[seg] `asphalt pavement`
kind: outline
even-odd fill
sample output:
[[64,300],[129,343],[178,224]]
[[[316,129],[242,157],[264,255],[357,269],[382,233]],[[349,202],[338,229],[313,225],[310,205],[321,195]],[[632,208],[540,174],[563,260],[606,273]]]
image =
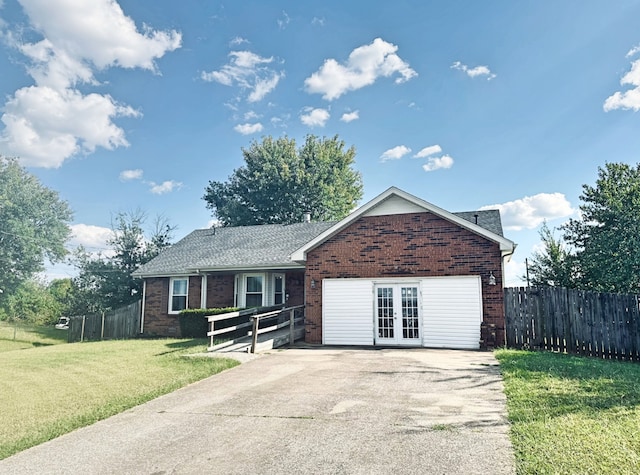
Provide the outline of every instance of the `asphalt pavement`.
[[365,349],[319,347],[277,350],[261,355],[234,368],[87,427],[78,430],[0,461],[0,474],[278,474],[291,473],[336,474],[515,474],[513,451],[508,436],[505,401],[498,364],[491,352],[419,349]]

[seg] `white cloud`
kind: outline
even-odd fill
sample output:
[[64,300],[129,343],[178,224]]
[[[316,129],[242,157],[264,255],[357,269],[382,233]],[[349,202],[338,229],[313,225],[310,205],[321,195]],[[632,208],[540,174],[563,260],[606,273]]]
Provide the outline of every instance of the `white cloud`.
[[340,120],[348,123],[355,120],[359,119],[359,111],[355,111],[349,112],[342,115]]
[[108,248],[107,242],[114,237],[113,231],[109,228],[92,225],[82,224],[74,224],[70,226],[71,230],[71,237],[69,244],[74,247],[82,246],[89,250],[103,250]]
[[470,68],[466,65],[461,63],[460,61],[455,61],[450,68],[455,69],[462,71],[472,78],[483,76],[486,76],[487,80],[495,79],[496,75],[490,71],[489,67],[482,65]]
[[96,0],[89,2],[78,0],[21,0],[21,4],[28,17],[30,26],[43,39],[32,43],[22,43],[14,39],[11,44],[29,59],[27,70],[34,80],[36,85],[19,89],[7,99],[1,119],[5,126],[0,135],[1,153],[20,156],[24,165],[58,168],[67,158],[79,153],[92,153],[97,146],[109,149],[128,145],[123,130],[113,123],[113,119],[124,116],[141,116],[133,108],[120,104],[109,95],[84,94],[75,88],[78,84],[97,85],[93,72],[111,67],[140,68],[157,72],[155,60],[181,46],[181,34],[175,31],[157,31],[145,26],[141,34],[132,19],[126,16],[115,0]]
[[347,61],[344,65],[339,63],[334,59],[327,59],[320,69],[305,80],[305,88],[308,93],[318,93],[323,94],[323,98],[330,101],[339,97],[349,91],[353,91],[372,84],[380,77],[388,77],[395,74],[399,76],[394,80],[397,84],[405,82],[416,76],[416,72],[396,54],[398,47],[377,37],[371,44],[358,47],[351,52]]
[[314,17],[311,22],[313,25],[317,25],[322,27],[325,25],[326,21],[324,17]]
[[500,209],[502,221],[505,229],[517,231],[524,229],[532,229],[536,227],[546,220],[568,217],[575,212],[563,193],[542,193],[509,202],[482,207],[481,210],[492,209]]
[[512,258],[507,262],[505,263],[504,270],[504,278],[506,287],[520,287],[526,284],[525,280],[522,276],[526,275],[526,266],[524,262],[518,261]]
[[308,108],[304,110],[308,113],[300,115],[301,122],[306,125],[310,127],[324,127],[326,123],[330,117],[330,113],[326,109],[316,108],[314,109]]
[[407,154],[412,150],[404,145],[400,145],[385,151],[380,157],[382,162],[385,162],[391,160],[396,160],[400,159]]
[[235,37],[230,41],[230,45],[233,46],[237,46],[246,43],[251,43],[246,39],[242,37],[238,36],[236,37]]
[[[631,63],[631,69],[624,75],[620,81],[621,86],[628,85],[633,86],[625,91],[617,91],[606,99],[604,103],[603,108],[606,112],[618,109],[631,109],[635,111],[640,110],[640,58]],[[640,45],[629,51],[628,56],[635,54],[640,50]]]
[[416,158],[424,158],[434,154],[442,152],[442,150],[440,146],[436,144],[436,145],[429,146],[422,149],[412,157]]
[[290,23],[290,18],[288,14],[283,9],[282,14],[282,15],[277,21],[277,22],[279,29],[285,29],[288,24]]
[[265,58],[249,51],[233,51],[229,53],[230,61],[220,69],[209,72],[201,72],[201,78],[205,81],[210,82],[214,81],[227,86],[231,86],[238,85],[241,89],[250,91],[247,98],[248,102],[256,102],[261,100],[276,87],[278,83],[284,76],[284,72],[278,72],[267,66],[275,61],[273,57]]
[[434,171],[440,169],[448,169],[452,167],[454,163],[454,161],[452,157],[448,155],[444,155],[440,157],[430,157],[427,162],[422,167],[424,171],[429,172]]
[[263,130],[263,125],[260,123],[247,123],[243,124],[239,124],[234,127],[235,131],[243,135],[248,135],[260,132]]
[[90,2],[79,0],[20,0],[21,4],[27,14],[32,25],[44,38],[41,42],[23,45],[23,52],[33,60],[34,75],[39,85],[46,85],[56,87],[69,87],[79,79],[86,83],[86,69],[92,65],[99,69],[116,66],[127,68],[140,68],[157,71],[155,60],[163,56],[166,52],[175,50],[181,46],[181,34],[175,30],[167,31],[160,31],[144,26],[143,33],[139,32],[133,20],[125,15],[118,3],[112,0],[94,0]]
[[254,111],[249,111],[244,114],[244,120],[253,120],[259,118],[259,115]]
[[71,89],[56,90],[49,87],[32,86],[18,89],[5,105],[1,120],[5,127],[0,136],[0,146],[5,150],[5,154],[19,156],[23,165],[36,167],[57,168],[68,158],[79,153],[93,153],[98,146],[111,150],[121,146],[128,146],[124,131],[113,123],[113,119],[120,117],[138,117],[142,115],[130,107],[116,103],[111,96],[95,94],[82,95],[79,91]]
[[170,181],[165,181],[160,184],[157,184],[153,182],[149,182],[150,188],[151,193],[160,195],[161,194],[165,194],[173,191],[182,188],[183,184],[179,182],[172,180],[168,180]]
[[120,173],[119,177],[121,181],[123,181],[138,180],[142,178],[143,174],[143,170],[141,169],[132,169],[130,170],[125,170]]
[[637,45],[632,48],[627,52],[626,57],[631,57],[640,52],[640,45]]

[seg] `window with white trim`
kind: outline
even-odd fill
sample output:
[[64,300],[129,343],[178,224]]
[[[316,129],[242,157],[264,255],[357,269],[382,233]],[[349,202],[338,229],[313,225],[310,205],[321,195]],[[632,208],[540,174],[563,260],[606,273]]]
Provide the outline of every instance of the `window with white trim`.
[[263,272],[265,273],[256,273],[236,274],[235,278],[234,299],[235,305],[242,308],[277,305],[282,305],[286,303],[285,274],[281,273]]
[[168,313],[173,314],[178,313],[182,310],[186,309],[188,304],[188,277],[180,278],[171,278],[169,288],[169,306]]
[[260,274],[253,275],[245,275],[245,307],[257,307],[264,306],[264,275]]

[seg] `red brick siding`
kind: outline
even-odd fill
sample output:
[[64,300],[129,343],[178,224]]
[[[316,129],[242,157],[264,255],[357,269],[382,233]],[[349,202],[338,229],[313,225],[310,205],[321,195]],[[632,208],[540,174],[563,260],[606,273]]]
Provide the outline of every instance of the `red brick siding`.
[[150,336],[178,336],[180,332],[178,316],[168,313],[169,278],[148,278],[146,282],[144,309],[144,323],[143,334]]
[[234,290],[235,278],[233,274],[209,274],[207,277],[207,308],[215,308],[230,307],[234,306]]
[[[306,307],[307,327],[306,342],[313,343],[322,343],[322,278],[334,278],[414,277],[480,275],[482,284],[484,323],[482,327],[482,346],[487,347],[504,342],[504,315],[502,287],[502,261],[499,245],[431,213],[413,213],[408,214],[368,217],[360,218],[340,233],[308,253],[306,271]],[[497,286],[488,286],[488,278],[491,271],[495,275]],[[311,279],[315,280],[315,288],[311,288]]]
[[[178,315],[168,313],[168,302],[170,277],[146,279],[146,293],[144,317],[144,334],[150,336],[180,336],[179,319]],[[234,306],[234,294],[235,276],[231,274],[207,274],[207,292],[206,307],[209,308]],[[285,290],[289,297],[288,305],[302,305],[304,301],[304,271],[292,271],[286,272],[285,281]],[[201,276],[190,276],[188,290],[188,308],[201,308]]]
[[202,276],[190,276],[189,279],[188,291],[187,308],[201,308],[201,284]]

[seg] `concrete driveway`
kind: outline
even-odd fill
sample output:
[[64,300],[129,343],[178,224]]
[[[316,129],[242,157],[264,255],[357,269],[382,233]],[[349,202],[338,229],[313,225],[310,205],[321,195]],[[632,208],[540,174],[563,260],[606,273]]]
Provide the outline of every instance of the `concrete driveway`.
[[490,352],[413,349],[380,349],[292,348],[260,356],[237,367],[90,426],[0,461],[0,473],[94,474],[289,473],[362,474],[395,473],[469,474],[474,473],[515,474],[512,448],[508,438],[504,396],[497,363]]

